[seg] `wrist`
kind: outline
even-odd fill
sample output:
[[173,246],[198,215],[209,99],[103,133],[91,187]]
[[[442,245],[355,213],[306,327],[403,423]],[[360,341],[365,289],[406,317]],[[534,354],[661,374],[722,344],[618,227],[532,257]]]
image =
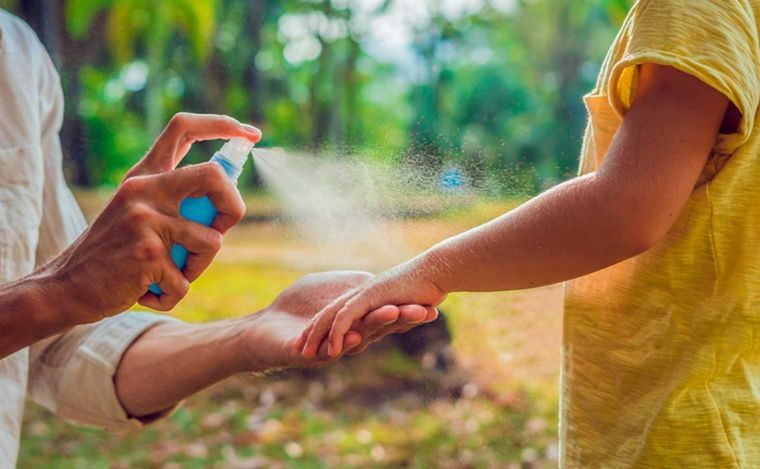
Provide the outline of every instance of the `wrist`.
[[424,252],[414,260],[411,268],[413,278],[421,279],[424,283],[437,290],[440,295],[444,296],[452,292],[446,280],[446,273],[450,266],[446,263],[438,249],[433,248]]
[[91,306],[81,296],[86,290],[79,287],[67,269],[61,267],[59,259],[55,259],[28,278],[37,285],[41,293],[40,297],[43,308],[39,310],[41,314],[50,314],[48,320],[61,324],[63,328],[67,328],[101,319],[103,315],[93,311]]
[[214,350],[214,359],[218,364],[220,368],[224,370],[224,374],[228,376],[248,371],[248,358],[244,340],[246,333],[241,323],[240,318],[236,318],[200,326],[203,330],[202,334],[205,340],[209,340],[215,345]]
[[29,307],[34,323],[43,330],[53,334],[80,324],[75,313],[78,301],[72,297],[72,292],[65,278],[42,270],[22,280],[19,290],[29,303]]
[[[241,371],[258,375],[264,375],[290,367],[286,364],[293,362],[286,357],[291,352],[296,353],[294,348],[292,351],[279,347],[279,341],[273,339],[273,335],[278,334],[277,330],[272,328],[272,323],[268,317],[270,309],[266,308],[261,311],[238,319],[241,332],[237,337],[236,349],[242,351],[243,361],[240,365],[242,367]],[[293,324],[294,328],[303,327],[303,324]]]
[[261,329],[260,325],[265,311],[263,311],[234,320],[238,322],[239,328],[242,332],[236,335],[234,348],[240,352],[239,372],[258,374],[266,373],[272,366],[263,351],[262,344],[264,337],[261,336]]
[[63,315],[56,299],[59,293],[58,287],[52,279],[43,275],[34,274],[11,283],[0,286],[0,358],[48,337],[55,335],[72,326]]

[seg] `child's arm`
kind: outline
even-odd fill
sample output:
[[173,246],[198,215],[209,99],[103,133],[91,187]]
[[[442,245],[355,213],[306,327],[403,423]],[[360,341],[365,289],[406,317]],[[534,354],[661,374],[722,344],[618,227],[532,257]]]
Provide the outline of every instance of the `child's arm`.
[[338,354],[345,334],[353,321],[373,308],[386,304],[439,304],[448,292],[507,290],[541,286],[567,280],[602,269],[647,250],[668,232],[690,196],[715,142],[729,104],[725,96],[697,79],[672,68],[649,64],[643,66],[637,96],[614,138],[604,162],[598,171],[562,184],[497,219],[440,243],[416,258],[381,275],[327,307],[313,321],[300,340],[305,356],[313,355],[330,330],[330,354]]

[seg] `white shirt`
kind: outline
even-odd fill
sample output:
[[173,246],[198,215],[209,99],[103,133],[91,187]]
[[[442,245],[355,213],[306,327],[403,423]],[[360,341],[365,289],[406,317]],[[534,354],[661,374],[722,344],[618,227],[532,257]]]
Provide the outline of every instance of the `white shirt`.
[[[0,10],[0,283],[6,283],[28,274],[69,245],[86,228],[86,222],[64,180],[59,135],[63,112],[63,99],[58,75],[46,51],[30,28],[18,18]],[[113,381],[114,372],[124,352],[137,336],[156,323],[172,318],[145,313],[127,313],[93,324],[75,327],[58,336],[49,338],[0,361],[0,469],[13,468],[16,462],[24,403],[27,395],[64,419],[84,424],[105,427],[140,424],[127,416],[117,397]]]

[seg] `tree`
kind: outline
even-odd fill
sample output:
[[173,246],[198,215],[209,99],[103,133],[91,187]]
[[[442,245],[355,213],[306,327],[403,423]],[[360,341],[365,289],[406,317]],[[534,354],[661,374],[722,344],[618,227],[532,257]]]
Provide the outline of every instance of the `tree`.
[[148,76],[144,103],[148,135],[157,135],[165,121],[163,89],[165,82],[164,70],[175,40],[175,33],[181,33],[190,45],[196,59],[202,62],[207,56],[213,44],[214,22],[217,1],[210,0],[69,0],[66,10],[67,22],[72,35],[80,40],[86,38],[93,19],[100,10],[108,10],[107,37],[113,51],[117,64],[125,64],[139,52],[144,51],[148,68]]
[[81,118],[76,111],[79,95],[79,64],[93,56],[92,51],[101,47],[98,41],[77,48],[64,27],[64,18],[60,3],[41,0],[23,0],[19,2],[19,13],[38,34],[61,75],[65,98],[65,112],[61,135],[65,161],[72,183],[83,186],[89,186],[92,181],[84,139],[84,126]]

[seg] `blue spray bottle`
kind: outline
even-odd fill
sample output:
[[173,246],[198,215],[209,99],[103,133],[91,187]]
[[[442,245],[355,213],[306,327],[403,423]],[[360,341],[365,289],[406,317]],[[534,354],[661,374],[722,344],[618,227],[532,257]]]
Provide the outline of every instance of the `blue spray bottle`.
[[[254,145],[251,141],[240,138],[234,138],[226,142],[222,148],[209,160],[220,165],[232,181],[236,182]],[[217,215],[217,211],[207,196],[200,197],[189,197],[183,200],[178,208],[181,216],[188,220],[202,224],[209,227]],[[173,244],[170,253],[172,260],[179,270],[184,269],[189,252],[182,246],[178,244]],[[161,290],[156,283],[150,285],[149,290],[158,295],[162,294]]]

